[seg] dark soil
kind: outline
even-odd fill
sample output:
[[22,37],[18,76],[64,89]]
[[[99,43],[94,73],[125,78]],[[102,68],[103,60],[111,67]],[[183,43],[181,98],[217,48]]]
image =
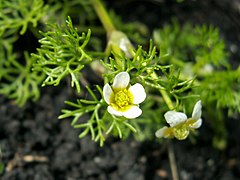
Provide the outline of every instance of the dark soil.
[[[157,143],[156,141],[138,142],[131,138],[125,141],[120,141],[117,139],[109,138],[102,149],[88,137],[83,139],[78,139],[79,130],[71,128],[69,119],[61,120],[57,119],[61,109],[65,107],[63,102],[73,97],[66,85],[62,84],[61,87],[47,87],[42,89],[42,95],[37,103],[29,102],[22,108],[19,108],[10,100],[0,95],[0,141],[2,152],[2,159],[6,168],[2,175],[0,175],[0,179],[5,180],[121,180],[149,180],[172,179],[166,145]],[[178,3],[169,0],[163,1],[159,0],[145,1],[121,1],[119,0],[112,3],[108,6],[115,8],[118,14],[122,14],[126,21],[138,20],[145,23],[153,28],[162,26],[163,23],[170,22],[172,17],[178,17],[181,22],[190,21],[196,23],[205,23],[212,24],[220,28],[220,32],[226,41],[231,54],[232,64],[239,64],[240,52],[236,47],[240,47],[240,20],[240,2],[236,0],[229,1],[225,0],[220,2],[211,0],[207,1],[186,1],[182,3]],[[216,150],[212,146],[212,139],[213,133],[208,119],[204,119],[204,123],[199,132],[200,134],[197,138],[197,144],[192,144],[189,140],[183,141],[172,140],[174,150],[179,174],[181,180],[234,180],[240,179],[240,143],[239,139],[240,135],[240,119],[238,114],[235,117],[226,121],[226,125],[229,133],[228,138],[228,147],[223,151]]]

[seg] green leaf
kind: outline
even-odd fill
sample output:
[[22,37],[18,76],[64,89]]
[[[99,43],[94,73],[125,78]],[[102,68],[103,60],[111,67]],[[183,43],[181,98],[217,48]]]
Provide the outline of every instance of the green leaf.
[[[19,106],[23,106],[29,99],[31,99],[35,101],[39,98],[40,94],[39,86],[42,82],[44,78],[45,77],[43,73],[39,72],[33,72],[32,69],[32,64],[34,63],[34,59],[29,56],[27,52],[24,53],[24,55],[25,65],[19,63],[17,58],[16,57],[16,53],[15,55],[12,51],[12,47],[10,45],[7,50],[0,42],[0,57],[1,55],[0,62],[0,70],[1,68],[0,76],[0,81],[2,81],[0,85],[0,94],[3,94],[8,97],[15,100],[16,102]],[[0,39],[0,41],[4,41],[2,40]]]
[[30,1],[22,0],[0,0],[0,5],[1,3],[0,10],[0,38],[1,36],[5,37],[14,34],[20,29],[20,34],[23,35],[26,31],[30,23],[35,27],[36,27],[41,18],[47,14],[48,6],[44,5],[44,1],[42,0],[34,0]]
[[40,32],[44,37],[39,41],[41,44],[41,48],[37,49],[38,53],[32,55],[36,60],[33,70],[37,72],[43,72],[47,75],[42,85],[52,85],[57,86],[61,82],[63,78],[69,75],[71,76],[71,83],[72,87],[76,87],[77,91],[80,92],[80,79],[81,75],[80,71],[84,68],[85,65],[91,63],[92,59],[89,54],[85,50],[85,48],[88,43],[90,38],[91,32],[92,31],[88,30],[87,34],[83,33],[79,35],[78,31],[73,25],[69,16],[66,22],[66,27],[59,27],[58,25],[50,24],[51,31],[45,32]]

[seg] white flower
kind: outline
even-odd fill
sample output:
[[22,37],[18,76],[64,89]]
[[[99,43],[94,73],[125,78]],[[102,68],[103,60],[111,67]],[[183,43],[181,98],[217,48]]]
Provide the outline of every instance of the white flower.
[[142,114],[142,110],[139,108],[139,104],[145,100],[146,96],[145,90],[144,89],[142,85],[138,83],[134,84],[133,86],[129,85],[130,79],[130,75],[126,72],[121,72],[115,76],[112,87],[108,83],[104,85],[103,90],[103,95],[104,99],[108,105],[109,105],[107,109],[110,114],[117,116],[123,116],[130,119],[136,118]]
[[199,128],[202,124],[201,113],[202,115],[202,108],[201,101],[198,101],[195,105],[192,113],[192,117],[191,118],[187,118],[186,114],[185,114],[181,112],[170,111],[166,112],[164,116],[167,122],[170,126],[171,127],[166,127],[166,126],[160,129],[155,133],[156,137],[160,138],[163,137],[168,138],[175,137],[180,140],[186,139],[189,134],[190,130],[193,130]]

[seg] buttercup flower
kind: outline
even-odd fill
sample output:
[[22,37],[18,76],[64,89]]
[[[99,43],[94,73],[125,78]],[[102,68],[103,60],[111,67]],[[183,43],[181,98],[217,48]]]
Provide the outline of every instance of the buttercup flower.
[[146,96],[145,90],[141,84],[137,83],[132,86],[129,84],[130,80],[130,75],[126,72],[121,72],[115,76],[112,87],[108,83],[104,85],[103,91],[103,95],[104,99],[108,105],[109,105],[107,109],[110,114],[117,116],[123,116],[130,119],[136,118],[142,114],[142,110],[139,108],[139,104],[145,100]]
[[186,114],[185,114],[181,112],[169,111],[164,114],[164,116],[167,122],[170,126],[170,127],[165,126],[157,131],[155,132],[156,137],[161,138],[161,137],[168,138],[176,137],[177,139],[182,140],[186,139],[188,136],[190,131],[196,129],[200,127],[202,123],[201,114],[202,114],[201,107],[202,109],[201,101],[198,101],[195,105],[192,113],[192,117],[191,118],[187,118]]

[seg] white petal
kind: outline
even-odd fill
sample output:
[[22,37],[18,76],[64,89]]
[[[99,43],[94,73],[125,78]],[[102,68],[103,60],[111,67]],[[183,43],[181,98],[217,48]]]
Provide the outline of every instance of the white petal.
[[120,39],[119,45],[120,49],[124,51],[124,52],[128,52],[128,46],[130,43],[129,39],[126,37],[124,37]]
[[164,137],[164,134],[166,130],[167,129],[169,128],[165,126],[164,127],[156,131],[155,134],[156,137],[160,138]]
[[136,118],[142,114],[142,110],[137,106],[132,106],[130,109],[124,112],[123,111],[123,116],[129,119],[133,119]]
[[188,127],[195,129],[199,128],[202,124],[202,119],[201,118],[199,119],[193,124]]
[[201,100],[199,100],[195,105],[193,110],[192,117],[194,120],[197,120],[201,118],[202,111],[201,108],[202,110]]
[[173,127],[187,120],[187,118],[186,114],[185,114],[181,112],[169,111],[165,113],[164,116],[168,124],[172,127]]
[[107,109],[110,114],[117,116],[123,116],[123,112],[119,111],[118,111],[114,108],[112,106],[108,106],[108,108]]
[[104,99],[108,105],[109,103],[110,105],[110,98],[113,92],[111,87],[108,83],[104,85],[103,90],[103,95]]
[[137,83],[136,84],[130,87],[129,90],[132,94],[134,98],[133,101],[134,104],[138,104],[144,101],[146,97],[146,95],[145,90],[141,84]]
[[112,87],[114,88],[112,89],[119,89],[117,88],[123,89],[127,87],[130,81],[130,77],[128,73],[126,72],[121,72],[115,76]]

